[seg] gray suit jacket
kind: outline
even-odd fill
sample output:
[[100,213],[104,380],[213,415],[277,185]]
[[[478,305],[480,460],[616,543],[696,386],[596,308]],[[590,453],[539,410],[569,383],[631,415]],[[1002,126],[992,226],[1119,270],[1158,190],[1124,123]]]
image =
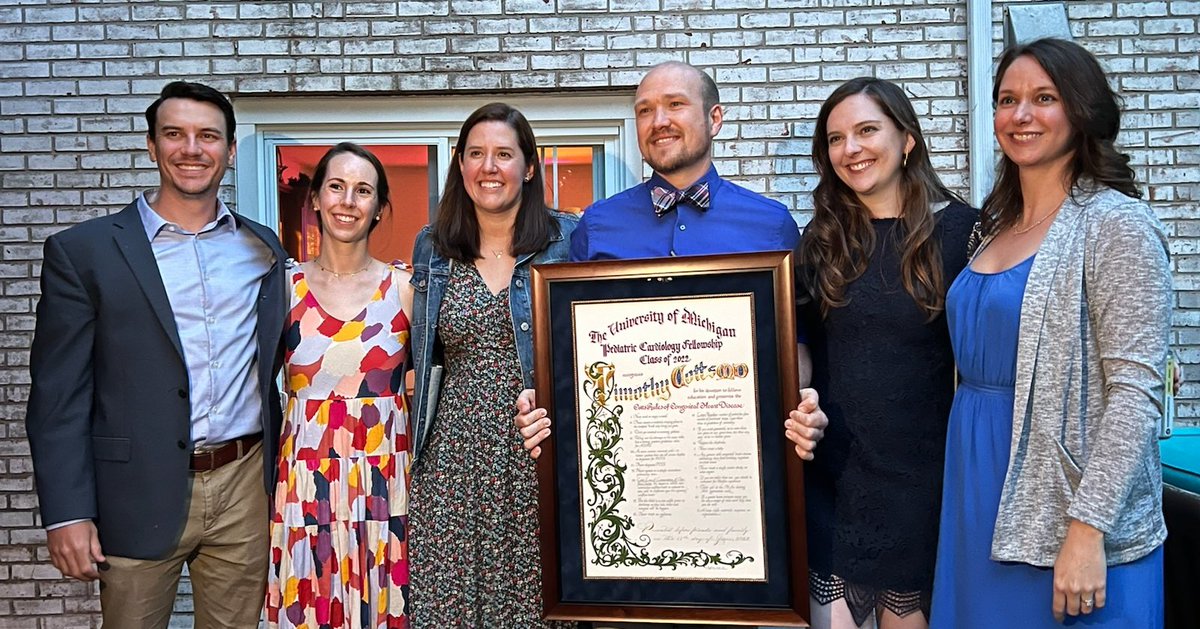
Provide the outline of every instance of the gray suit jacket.
[[1130,562],[1145,555],[1161,544],[1166,535],[1161,506],[1161,467],[1157,438],[1170,326],[1172,287],[1166,238],[1161,224],[1147,204],[1106,187],[1092,194],[1077,188],[1064,204],[1037,252],[1025,291],[1021,311],[1010,461],[1003,488],[992,546],[992,559],[1052,567],[1072,517],[1104,531],[1108,565]]
[[[185,523],[189,498],[190,410],[188,378],[176,323],[135,203],[115,215],[93,219],[49,237],[45,244],[36,326],[30,359],[32,383],[26,421],[42,518],[47,523],[89,518],[96,520],[103,552],[134,558],[159,558],[174,548]],[[286,258],[275,235],[263,226],[235,215],[237,222],[267,243],[277,260],[262,283],[257,303],[258,375],[263,404],[264,483],[270,488],[281,421],[280,401],[274,380],[281,363],[281,335],[286,306],[282,261]]]

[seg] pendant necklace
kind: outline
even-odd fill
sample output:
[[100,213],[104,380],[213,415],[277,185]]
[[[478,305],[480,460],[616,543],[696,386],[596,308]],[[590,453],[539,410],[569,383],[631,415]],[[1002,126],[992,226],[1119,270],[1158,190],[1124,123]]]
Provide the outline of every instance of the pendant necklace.
[[1013,230],[1015,235],[1022,235],[1034,229],[1044,223],[1049,218],[1057,213],[1061,207],[1061,205],[1049,212],[1040,219],[1028,227],[1019,230],[1014,224]]
[[319,257],[313,259],[313,261],[319,269],[333,276],[337,279],[340,279],[344,277],[351,277],[359,274],[367,270],[371,265],[370,259],[365,266],[355,271],[349,272],[335,272],[328,269],[321,264]]

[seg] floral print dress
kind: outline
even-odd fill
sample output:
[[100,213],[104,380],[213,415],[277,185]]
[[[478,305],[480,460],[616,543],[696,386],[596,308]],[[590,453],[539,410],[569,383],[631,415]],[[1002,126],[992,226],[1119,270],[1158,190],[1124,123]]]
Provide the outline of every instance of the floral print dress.
[[409,449],[407,405],[404,396],[404,367],[408,353],[409,323],[400,307],[401,263],[393,263],[364,310],[348,322],[329,315],[309,290],[303,271],[294,264],[288,271],[292,293],[286,331],[285,374],[287,397],[271,523],[271,567],[268,579],[267,616],[268,627],[384,629],[407,628],[408,572],[407,526]]
[[492,629],[533,629],[547,627],[574,627],[574,623],[542,622],[541,569],[536,533],[538,526],[536,466],[526,453],[512,419],[514,403],[523,385],[510,311],[508,287],[493,295],[473,264],[453,263],[439,314],[438,334],[444,346],[446,373],[430,438],[413,468],[412,520],[413,629],[483,628]]

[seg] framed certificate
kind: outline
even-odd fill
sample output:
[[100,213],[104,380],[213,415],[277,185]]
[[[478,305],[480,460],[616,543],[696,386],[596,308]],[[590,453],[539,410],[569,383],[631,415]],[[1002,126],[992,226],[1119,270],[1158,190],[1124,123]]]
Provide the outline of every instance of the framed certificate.
[[791,256],[787,251],[645,260],[605,261],[534,266],[532,291],[537,399],[555,421],[538,463],[543,599],[547,619],[716,622],[732,624],[805,626],[809,611],[802,464],[783,435],[783,418],[798,404],[798,393]]

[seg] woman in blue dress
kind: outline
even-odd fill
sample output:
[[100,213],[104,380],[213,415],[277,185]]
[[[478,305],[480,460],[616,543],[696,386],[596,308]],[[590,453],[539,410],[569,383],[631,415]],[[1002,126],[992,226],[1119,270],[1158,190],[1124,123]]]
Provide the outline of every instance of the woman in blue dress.
[[981,248],[948,292],[947,317],[961,378],[950,416],[931,627],[943,628],[1087,626],[1155,628],[1163,625],[1161,471],[1156,438],[1169,333],[1171,284],[1166,241],[1161,224],[1140,197],[1127,156],[1114,149],[1121,113],[1097,59],[1075,43],[1045,38],[1007,50],[1001,57],[994,87],[996,136],[1003,152],[996,186],[983,208]]

